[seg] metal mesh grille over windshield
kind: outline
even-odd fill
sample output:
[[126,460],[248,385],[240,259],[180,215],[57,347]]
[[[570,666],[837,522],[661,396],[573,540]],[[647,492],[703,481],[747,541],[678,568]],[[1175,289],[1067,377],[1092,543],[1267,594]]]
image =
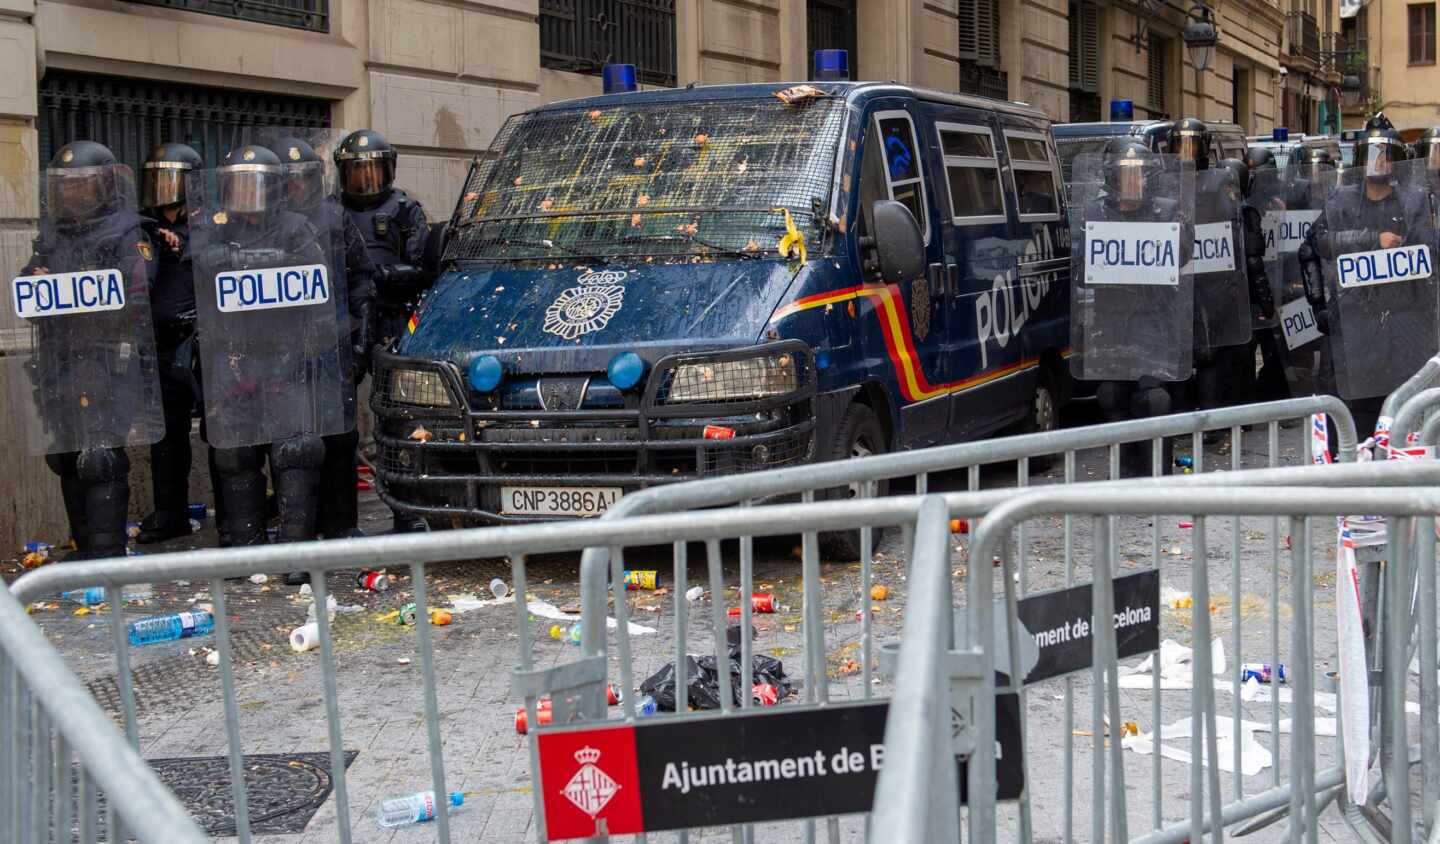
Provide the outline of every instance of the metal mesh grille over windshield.
[[623,256],[657,258],[774,255],[786,230],[784,215],[772,209],[785,207],[812,250],[817,242],[816,208],[827,209],[844,115],[842,98],[822,96],[787,105],[769,96],[743,99],[666,101],[532,112],[511,118],[497,135],[489,157],[473,166],[458,206],[447,260],[553,259],[563,261]]

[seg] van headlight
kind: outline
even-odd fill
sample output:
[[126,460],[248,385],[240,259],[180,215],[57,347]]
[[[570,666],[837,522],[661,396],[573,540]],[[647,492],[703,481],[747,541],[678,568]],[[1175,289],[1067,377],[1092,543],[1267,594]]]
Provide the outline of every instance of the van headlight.
[[450,408],[454,406],[454,401],[446,387],[444,380],[438,372],[425,370],[397,369],[390,372],[388,397],[391,402],[418,406]]
[[785,395],[799,389],[799,379],[794,354],[787,352],[734,360],[693,362],[680,365],[674,370],[668,393],[662,400],[667,403],[736,401],[743,401]]

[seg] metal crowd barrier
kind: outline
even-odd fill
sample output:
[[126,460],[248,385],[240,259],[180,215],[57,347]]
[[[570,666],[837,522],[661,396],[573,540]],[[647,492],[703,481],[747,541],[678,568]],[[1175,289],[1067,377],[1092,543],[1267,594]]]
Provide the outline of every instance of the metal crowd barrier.
[[[1321,522],[1321,540],[1311,541],[1314,517],[1347,513],[1363,500],[1366,510],[1398,519],[1388,588],[1403,595],[1410,560],[1417,559],[1433,572],[1434,555],[1414,557],[1408,537],[1412,520],[1425,518],[1425,533],[1434,534],[1429,522],[1440,510],[1440,494],[1428,488],[1433,467],[1418,462],[1389,468],[1390,475],[1373,475],[1411,488],[1368,487],[1316,488],[1312,481],[1259,490],[1247,474],[1224,488],[1184,483],[1110,484],[1030,490],[994,507],[979,528],[971,559],[1000,559],[999,569],[971,566],[963,589],[974,611],[948,647],[949,607],[942,601],[913,603],[898,661],[894,700],[908,702],[915,720],[936,716],[913,701],[926,700],[936,709],[978,709],[996,694],[994,670],[1023,677],[1017,631],[1015,532],[1027,521],[1048,516],[1089,517],[1092,522],[1095,618],[1114,612],[1112,587],[1119,559],[1113,537],[1116,517],[1187,515],[1194,517],[1193,547],[1196,560],[1207,560],[1207,518],[1241,515],[1287,519],[1294,544],[1290,554],[1290,600],[1295,613],[1287,665],[1294,699],[1288,782],[1279,783],[1280,730],[1272,727],[1277,762],[1275,787],[1248,794],[1240,777],[1233,777],[1234,797],[1225,802],[1218,766],[1191,765],[1189,817],[1178,822],[1162,823],[1159,737],[1152,738],[1156,764],[1150,792],[1156,808],[1151,829],[1137,840],[1148,842],[1222,840],[1223,828],[1288,808],[1288,840],[1316,840],[1318,814],[1332,799],[1343,804],[1343,746],[1337,737],[1335,766],[1320,768],[1314,740],[1314,625],[1312,577],[1327,545],[1329,521]],[[956,827],[961,809],[956,792],[935,776],[953,750],[928,734],[893,724],[886,736],[886,758],[906,761],[880,772],[873,841],[889,840],[890,829],[915,831],[903,840],[938,840]],[[1127,786],[1120,728],[1125,719],[1118,693],[1120,670],[1114,626],[1101,624],[1092,643],[1092,789],[1090,841],[1131,840],[1129,800],[1143,790]],[[1193,602],[1191,625],[1196,646],[1190,705],[1191,716],[1205,726],[1190,731],[1190,759],[1218,760],[1216,683],[1209,666],[1211,566],[1193,565],[1190,572]],[[994,719],[976,719],[969,770],[969,840],[996,841]],[[1387,717],[1397,721],[1388,737],[1392,779],[1404,783],[1411,756],[1404,729],[1405,638],[1387,638],[1386,678],[1400,694],[1387,700]],[[939,571],[949,572],[949,557],[936,552],[934,519],[923,506],[911,577],[939,588]],[[1009,664],[994,665],[989,611],[998,575],[1006,595]],[[1408,841],[1410,820],[1406,796],[1392,794],[1393,840]],[[1389,629],[1406,630],[1410,602],[1396,599],[1385,607]],[[1030,841],[1029,804],[1037,799],[1028,788],[1018,807],[1019,840]],[[967,674],[965,662],[978,654],[982,665],[967,672],[980,681],[954,685],[972,699],[952,699],[952,677]],[[1154,674],[1152,737],[1160,730],[1159,673]],[[1068,764],[1065,818],[1070,819],[1077,783]],[[1278,722],[1279,694],[1271,695],[1272,720]],[[1022,716],[1022,732],[1028,742],[1034,730]],[[1271,596],[1271,619],[1277,618],[1278,596]],[[1238,580],[1231,598],[1238,609]],[[1297,480],[1301,470],[1281,470]],[[997,691],[1022,691],[1018,683]],[[1272,658],[1282,657],[1278,638]]]
[[[94,841],[103,824],[110,841],[127,840],[127,833],[147,842],[198,844],[207,840],[169,790],[139,756],[134,742],[127,742],[13,596],[0,589],[0,839],[10,843],[69,842],[77,832],[82,841]],[[104,809],[97,808],[103,792]]]
[[[209,582],[215,606],[216,632],[238,838],[251,840],[244,782],[238,775],[243,753],[223,578],[261,571],[303,568],[311,573],[318,607],[326,602],[324,572],[340,568],[410,566],[415,594],[421,670],[424,678],[426,736],[435,793],[446,793],[439,712],[424,579],[429,564],[478,557],[511,556],[515,586],[520,658],[515,684],[524,697],[529,723],[536,724],[538,700],[551,673],[534,671],[530,654],[525,555],[578,550],[598,542],[609,548],[618,574],[624,547],[703,540],[711,550],[710,588],[713,595],[726,594],[716,546],[724,538],[789,534],[800,523],[816,531],[863,527],[874,529],[914,523],[923,499],[911,497],[726,509],[592,523],[582,533],[565,523],[237,549],[208,550],[46,567],[21,578],[11,587],[16,600],[27,603],[66,589],[102,585],[117,591],[125,584],[183,578]],[[1389,465],[1377,464],[1261,470],[1245,474],[1248,485],[1313,484],[1440,483],[1440,464]],[[323,683],[339,841],[354,839],[346,787],[335,662],[326,613],[318,613]],[[122,712],[132,743],[138,739],[122,613],[113,604],[108,616],[116,645]],[[950,516],[982,516],[1004,501],[1026,494],[1023,489],[944,495]],[[27,645],[39,635],[28,616],[0,612],[0,642]],[[48,707],[50,697],[66,689],[86,694],[49,649],[50,670],[69,679],[31,684],[34,697]],[[1217,473],[1174,479],[1146,479],[1123,482],[1147,487],[1174,484],[1197,488],[1223,485],[1240,479]],[[98,707],[68,713],[66,723],[75,729],[114,730]],[[806,677],[824,677],[824,637],[807,641]],[[570,669],[572,689],[603,675],[604,665],[592,660]],[[106,761],[143,782],[144,763],[130,751]],[[557,727],[575,719],[567,694],[555,693],[552,714]],[[723,600],[715,602],[717,660],[725,660]],[[624,585],[617,576],[614,583],[618,629],[625,630]],[[537,789],[535,803],[539,839],[544,840],[544,797]],[[451,839],[447,815],[442,811],[436,819],[441,841]],[[538,729],[529,743],[533,766],[537,758]],[[115,784],[96,774],[102,788],[114,794]],[[126,825],[147,841],[144,827]],[[815,678],[817,703],[824,681]],[[673,722],[690,716],[681,714],[662,718]],[[627,707],[625,717],[634,721],[633,709]]]

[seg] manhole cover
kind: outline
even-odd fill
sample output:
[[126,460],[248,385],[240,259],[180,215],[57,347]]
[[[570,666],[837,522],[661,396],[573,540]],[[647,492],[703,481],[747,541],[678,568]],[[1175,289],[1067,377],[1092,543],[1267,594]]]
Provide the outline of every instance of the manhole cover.
[[[303,832],[313,815],[328,798],[333,787],[329,752],[247,755],[243,757],[251,831],[255,834],[294,834]],[[235,835],[234,805],[228,756],[147,760],[159,777],[174,793],[207,834],[214,836]],[[347,769],[358,755],[358,751],[346,751],[345,764]]]

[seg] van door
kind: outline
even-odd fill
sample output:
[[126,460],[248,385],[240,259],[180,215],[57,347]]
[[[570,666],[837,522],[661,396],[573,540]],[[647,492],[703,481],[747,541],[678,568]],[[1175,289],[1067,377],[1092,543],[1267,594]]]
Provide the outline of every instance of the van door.
[[953,290],[946,343],[949,374],[947,387],[950,397],[950,440],[961,440],[993,430],[1017,414],[1018,406],[1004,380],[1021,358],[1020,344],[1012,341],[1012,286],[1017,255],[1024,249],[1011,228],[1012,201],[1003,186],[996,121],[992,112],[927,103],[933,142],[940,153],[935,162],[937,183],[945,185],[938,204],[941,209],[940,233]]
[[868,287],[866,298],[871,303],[864,316],[866,334],[884,344],[890,370],[899,391],[900,422],[899,445],[908,448],[934,444],[940,440],[950,417],[943,386],[948,376],[944,345],[947,315],[944,267],[933,211],[933,195],[927,171],[933,152],[918,133],[914,101],[888,97],[871,104],[864,146],[860,190],[862,233],[870,231],[871,206],[876,199],[889,198],[905,204],[920,223],[927,254],[927,271],[922,277],[883,287]]

